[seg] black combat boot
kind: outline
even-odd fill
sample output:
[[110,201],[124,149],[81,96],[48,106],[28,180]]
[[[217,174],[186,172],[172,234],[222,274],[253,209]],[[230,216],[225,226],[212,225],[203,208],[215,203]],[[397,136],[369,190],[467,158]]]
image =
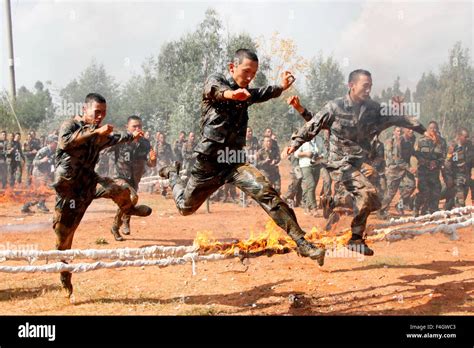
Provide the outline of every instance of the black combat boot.
[[111,229],[111,232],[114,237],[115,240],[118,241],[122,241],[124,240],[122,236],[120,235],[119,228],[115,225],[113,225]]
[[40,210],[42,212],[47,213],[51,211],[46,207],[46,206],[44,201],[42,201],[38,203],[38,210]]
[[296,251],[300,256],[307,257],[311,258],[312,260],[316,260],[319,266],[323,266],[324,264],[325,253],[325,249],[322,249],[316,246],[309,242],[303,237],[296,241],[297,247]]
[[366,256],[370,256],[374,255],[374,251],[368,247],[363,238],[359,235],[357,235],[353,234],[346,247],[350,250],[353,251],[357,252]]
[[27,214],[32,214],[34,213],[31,209],[30,211],[31,203],[27,202],[28,203],[25,203],[21,209],[21,212]]

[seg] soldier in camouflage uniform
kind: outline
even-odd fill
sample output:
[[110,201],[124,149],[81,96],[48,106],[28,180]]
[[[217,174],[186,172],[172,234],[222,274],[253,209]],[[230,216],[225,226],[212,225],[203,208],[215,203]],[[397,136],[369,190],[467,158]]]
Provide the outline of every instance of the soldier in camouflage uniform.
[[276,153],[280,153],[280,151],[277,140],[276,139],[272,129],[270,128],[265,128],[263,135],[262,141],[261,142],[260,147],[263,148],[263,144],[264,140],[265,137],[269,137],[271,140],[271,147],[272,151]]
[[22,176],[22,161],[25,161],[25,157],[23,153],[22,148],[20,141],[21,137],[20,133],[11,133],[10,139],[7,143],[6,151],[7,159],[8,171],[9,181],[9,185],[13,188],[16,182],[21,184]]
[[292,154],[288,158],[289,162],[290,160],[291,168],[290,175],[291,181],[288,187],[287,193],[284,196],[285,202],[286,200],[291,207],[297,207],[301,205],[302,197],[303,194],[302,189],[302,172],[299,166],[299,159]]
[[447,150],[437,130],[437,123],[434,121],[430,121],[427,132],[418,139],[415,144],[415,150],[414,154],[418,161],[417,171],[418,177],[417,188],[418,192],[415,199],[415,215],[432,213],[438,210],[441,193],[440,171],[443,166],[447,154]]
[[158,165],[158,169],[165,166],[170,165],[173,161],[173,153],[170,144],[166,142],[166,137],[164,133],[161,133],[159,137],[158,141],[155,147],[155,152],[157,157]]
[[[133,201],[139,200],[137,194],[140,180],[145,172],[147,166],[151,168],[157,166],[157,157],[155,152],[151,147],[150,141],[141,137],[138,141],[119,144],[111,148],[114,156],[115,170],[116,174],[114,178],[115,183],[121,185],[128,185]],[[130,234],[130,215],[124,214],[122,210],[118,207],[111,231],[116,241],[123,241],[123,237],[120,234],[120,228],[123,223],[123,228],[122,232],[125,236]],[[131,133],[142,130],[142,121],[140,117],[133,115],[127,119],[127,131]]]
[[260,148],[260,146],[258,140],[253,134],[253,130],[251,127],[247,127],[246,140],[246,144],[244,147],[246,154],[247,159],[250,164],[256,165],[256,156]]
[[0,181],[2,185],[2,188],[5,189],[7,185],[8,174],[7,157],[6,153],[7,143],[7,132],[3,130],[0,134]]
[[263,142],[263,146],[257,153],[257,163],[256,167],[261,171],[270,182],[273,186],[276,191],[280,194],[281,183],[281,179],[278,166],[281,160],[279,152],[275,152],[275,148],[272,145],[272,139],[266,135]]
[[174,156],[174,160],[182,163],[183,162],[182,151],[184,143],[186,143],[186,134],[184,131],[180,131],[178,137],[179,138],[175,141],[173,149]]
[[36,205],[41,212],[49,212],[49,210],[45,204],[46,198],[44,193],[36,191],[49,187],[53,180],[53,174],[55,153],[57,146],[58,139],[57,136],[50,136],[47,140],[48,145],[42,148],[37,152],[33,161],[32,183],[36,192],[36,199],[25,203],[20,211],[23,213],[32,213],[30,208]]
[[[99,126],[106,115],[106,101],[100,94],[92,93],[86,96],[83,108],[83,116],[77,116],[64,122],[60,127],[58,145],[55,158],[55,173],[53,186],[56,192],[56,202],[53,226],[57,238],[56,245],[58,250],[71,249],[74,234],[86,210],[93,200],[99,198],[108,198],[113,200],[122,210],[124,214],[142,216],[147,216],[151,214],[151,209],[146,206],[135,206],[137,197],[131,197],[132,189],[129,184],[118,185],[110,178],[100,177],[94,170],[97,163],[100,151],[108,147],[125,142],[130,142],[143,136],[142,131],[136,131],[132,133],[113,133],[113,127],[109,124]],[[73,290],[70,271],[61,272],[61,283],[71,296]]]
[[183,164],[183,168],[186,172],[186,176],[189,177],[191,168],[192,168],[194,164],[196,159],[194,153],[194,149],[196,145],[194,132],[190,132],[187,141],[183,144],[182,151]]
[[[244,150],[248,120],[248,107],[255,103],[263,102],[280,96],[282,92],[290,86],[294,79],[290,72],[285,72],[280,86],[270,86],[259,88],[249,88],[250,81],[254,78],[258,68],[258,59],[255,53],[245,49],[240,49],[235,53],[234,61],[229,64],[230,79],[221,74],[213,74],[207,78],[203,92],[201,126],[201,138],[194,150],[198,155],[191,172],[191,177],[186,185],[179,179],[179,164],[160,170],[160,175],[170,179],[177,208],[182,215],[189,215],[195,212],[210,195],[225,183],[231,183],[254,199],[281,228],[285,230],[297,245],[297,251],[300,255],[312,258],[322,265],[324,261],[325,250],[316,247],[304,238],[305,233],[298,224],[295,213],[281,198],[262,173],[240,156]],[[217,161],[218,157],[225,151],[229,154],[228,161]],[[233,155],[235,161],[230,160]]]
[[379,141],[377,137],[373,145],[374,149],[372,156],[369,155],[370,164],[374,169],[374,174],[369,179],[376,188],[381,202],[387,189],[387,183],[385,175],[386,164],[385,157],[385,147],[383,143]]
[[466,200],[471,178],[471,172],[474,165],[474,146],[469,140],[469,131],[465,128],[461,128],[457,133],[455,144],[451,144],[452,150],[448,154],[445,164],[445,166],[447,173],[452,179],[454,183],[453,188],[447,192],[446,202],[446,206],[445,208],[449,210],[455,207],[462,207],[466,205]]
[[33,166],[34,168],[33,161],[38,151],[42,148],[40,140],[36,136],[35,131],[31,131],[28,135],[27,141],[23,145],[23,152],[25,156],[26,160],[26,167],[27,185],[30,186],[32,180]]
[[[291,145],[287,150],[288,155],[298,149],[303,143],[312,139],[323,129],[328,129],[330,133],[330,141],[328,161],[326,166],[336,187],[342,184],[347,192],[352,194],[354,202],[354,217],[351,224],[352,236],[347,246],[351,250],[367,255],[373,255],[373,251],[367,246],[363,237],[366,227],[367,219],[370,213],[379,209],[381,205],[375,188],[361,172],[363,163],[369,163],[368,156],[371,152],[372,142],[382,131],[392,126],[401,126],[413,129],[418,132],[422,132],[426,129],[414,118],[407,116],[383,116],[381,106],[369,98],[372,85],[371,74],[365,70],[354,70],[349,76],[349,93],[344,97],[335,99],[326,104],[320,112],[314,114],[303,108],[294,98],[292,104],[308,122],[293,135]],[[323,209],[328,210],[342,203],[328,199],[324,205]]]
[[[396,192],[400,187],[401,200],[402,204],[397,204],[397,211],[403,215],[403,205],[408,202],[414,191],[416,182],[414,175],[414,171],[410,167],[410,161],[414,151],[414,144],[411,137],[400,134],[402,131],[400,127],[396,127],[392,138],[386,142],[385,148],[387,169],[386,168],[387,183],[388,189],[382,201],[379,217],[384,218],[388,218],[388,209],[391,202],[395,196]],[[403,190],[399,185],[405,180]]]

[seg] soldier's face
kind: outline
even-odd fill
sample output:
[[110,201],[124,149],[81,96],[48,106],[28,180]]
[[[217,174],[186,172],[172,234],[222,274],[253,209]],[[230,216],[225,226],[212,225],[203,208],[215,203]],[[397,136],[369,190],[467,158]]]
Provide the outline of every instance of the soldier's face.
[[189,141],[193,142],[194,140],[194,133],[190,133],[188,139]]
[[101,123],[106,116],[106,110],[107,108],[106,103],[97,103],[96,101],[92,101],[83,105],[83,118],[85,123],[88,124],[93,124],[99,127]]
[[427,129],[429,133],[436,133],[438,132],[438,128],[436,124],[434,123],[432,123],[428,125],[428,129]]
[[462,133],[458,135],[458,140],[459,144],[464,145],[465,145],[469,138],[469,134],[467,132],[463,131],[464,132],[460,132]]
[[253,136],[253,132],[252,129],[248,128],[247,129],[247,138],[251,138]]
[[4,140],[2,141],[6,140],[7,136],[6,133],[0,133],[0,140]]
[[132,133],[137,130],[142,130],[142,123],[140,120],[136,120],[132,119],[127,123],[127,131],[131,133]]
[[371,77],[361,74],[356,77],[356,81],[349,83],[349,87],[351,91],[351,96],[356,102],[360,102],[365,101],[369,98],[372,86],[372,81]]
[[54,151],[52,152],[56,151],[57,145],[57,143],[55,142],[53,142],[49,144],[51,151]]
[[264,145],[265,149],[269,150],[271,147],[271,139],[269,138],[265,138],[264,143]]
[[247,88],[250,83],[256,75],[258,68],[258,62],[251,60],[245,57],[242,62],[238,64],[230,63],[229,68],[231,74],[233,78],[237,84],[240,88]]
[[398,126],[396,129],[395,127],[394,134],[396,137],[400,137],[401,133],[400,127],[399,129]]
[[14,141],[20,141],[21,137],[19,134],[15,134],[14,139]]
[[413,133],[413,130],[412,129],[404,128],[404,136],[408,138],[412,137]]
[[264,131],[264,136],[266,137],[270,137],[272,134],[272,130],[268,128]]

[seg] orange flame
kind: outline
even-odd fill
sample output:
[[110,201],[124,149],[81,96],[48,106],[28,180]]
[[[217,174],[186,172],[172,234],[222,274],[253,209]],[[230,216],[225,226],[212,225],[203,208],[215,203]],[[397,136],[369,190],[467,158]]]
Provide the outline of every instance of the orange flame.
[[41,196],[46,197],[54,194],[54,190],[45,185],[41,185],[35,186],[33,185],[29,188],[25,188],[21,186],[17,185],[14,187],[7,187],[4,191],[0,190],[0,203],[8,204],[9,203],[24,203],[28,201],[36,199]]
[[[287,253],[296,248],[296,243],[288,236],[270,219],[265,226],[265,230],[256,235],[252,230],[250,236],[247,240],[240,240],[233,242],[221,242],[216,240],[209,231],[199,232],[194,241],[194,246],[198,247],[200,252],[204,254],[214,253],[218,253],[226,255],[241,254],[254,254],[267,252],[269,254],[280,254]],[[306,237],[306,239],[317,245],[337,249],[346,245],[351,236],[350,228],[342,234],[337,236],[321,231],[314,226],[311,231]]]

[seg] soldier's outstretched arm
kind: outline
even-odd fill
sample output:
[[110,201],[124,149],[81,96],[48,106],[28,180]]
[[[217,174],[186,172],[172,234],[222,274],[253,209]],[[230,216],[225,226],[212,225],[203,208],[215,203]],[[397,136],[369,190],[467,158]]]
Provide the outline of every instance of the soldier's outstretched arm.
[[118,133],[114,133],[107,135],[98,137],[97,140],[98,144],[101,149],[104,149],[113,146],[117,144],[134,141],[133,140],[135,139],[134,134],[127,132],[116,132]]
[[379,115],[379,123],[377,127],[378,134],[384,130],[393,126],[396,126],[411,129],[419,134],[423,134],[426,130],[426,129],[419,121],[417,117],[413,116],[387,116]]
[[331,103],[327,103],[317,114],[314,114],[310,111],[304,108],[302,115],[304,115],[305,119],[311,117],[311,119],[304,124],[301,128],[292,135],[292,140],[290,146],[293,150],[293,153],[297,149],[304,143],[312,139],[323,129],[329,129],[331,124],[333,120],[333,112],[332,108]]

